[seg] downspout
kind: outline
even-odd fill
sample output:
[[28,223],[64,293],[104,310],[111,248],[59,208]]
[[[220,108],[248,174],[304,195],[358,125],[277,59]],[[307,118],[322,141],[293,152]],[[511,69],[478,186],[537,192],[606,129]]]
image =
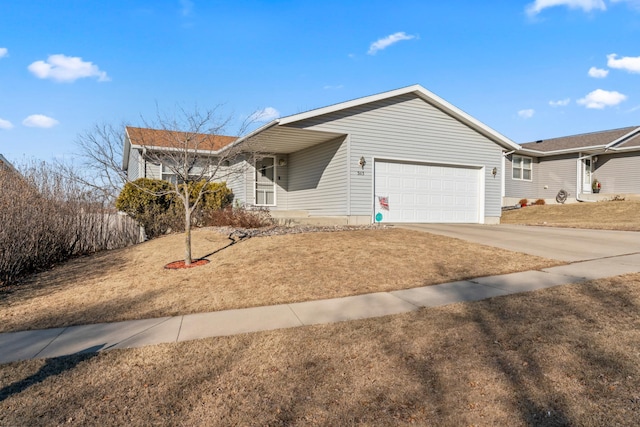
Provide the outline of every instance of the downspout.
[[143,167],[143,178],[147,178],[147,168],[146,151],[146,147],[143,147],[142,151]]
[[503,156],[501,160],[501,167],[502,171],[501,178],[501,204],[502,206],[504,202],[504,198],[506,197],[506,159],[507,157],[515,152],[515,150],[514,150],[507,152],[502,152]]

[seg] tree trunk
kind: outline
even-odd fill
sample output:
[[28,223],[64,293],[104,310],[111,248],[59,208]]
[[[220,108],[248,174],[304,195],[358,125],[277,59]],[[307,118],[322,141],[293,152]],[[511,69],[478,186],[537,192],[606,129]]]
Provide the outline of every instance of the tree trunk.
[[184,261],[186,266],[190,266],[192,262],[191,245],[191,212],[189,200],[189,195],[187,186],[185,183],[185,198],[184,202],[185,212],[185,257]]
[[191,229],[190,212],[186,210],[185,219],[185,265],[187,266],[191,265],[192,260],[191,249]]

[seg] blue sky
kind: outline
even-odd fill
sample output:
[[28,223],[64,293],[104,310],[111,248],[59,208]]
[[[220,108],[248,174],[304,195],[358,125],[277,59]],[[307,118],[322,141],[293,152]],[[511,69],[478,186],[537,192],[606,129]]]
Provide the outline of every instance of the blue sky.
[[50,160],[74,154],[76,137],[98,123],[142,125],[141,117],[152,121],[158,109],[171,112],[176,106],[209,108],[223,103],[225,111],[240,120],[261,109],[266,120],[418,83],[515,141],[521,142],[640,124],[640,0],[382,1],[297,1],[109,0],[25,0],[0,3],[0,153],[16,163],[31,158]]

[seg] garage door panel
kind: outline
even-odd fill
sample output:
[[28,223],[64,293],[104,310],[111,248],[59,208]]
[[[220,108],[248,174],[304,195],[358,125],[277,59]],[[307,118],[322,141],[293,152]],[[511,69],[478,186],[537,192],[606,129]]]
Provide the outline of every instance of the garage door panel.
[[376,203],[376,213],[382,214],[382,222],[423,222],[446,223],[452,222],[467,223],[479,223],[480,199],[480,169],[450,166],[395,162],[376,161],[374,183],[375,196],[388,197],[389,205],[389,210],[384,210]]

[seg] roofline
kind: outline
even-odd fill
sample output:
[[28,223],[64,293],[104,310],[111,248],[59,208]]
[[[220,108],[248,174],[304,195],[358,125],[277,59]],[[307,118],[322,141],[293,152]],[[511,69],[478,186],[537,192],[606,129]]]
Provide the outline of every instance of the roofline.
[[[184,148],[178,147],[168,147],[160,146],[142,145],[132,144],[129,146],[133,149],[144,149],[152,151],[184,151]],[[213,155],[220,152],[220,150],[216,150],[194,149],[188,149],[188,152],[209,154]]]
[[232,143],[220,148],[219,150],[213,153],[217,154],[235,147],[241,144],[245,141],[265,131],[270,128],[275,126],[279,124],[281,119],[276,119],[264,125],[244,136],[237,139]]
[[525,148],[515,151],[518,153],[525,153],[538,156],[539,157],[544,157],[554,155],[564,154],[571,153],[577,153],[586,150],[603,150],[603,151],[607,148],[606,145],[601,144],[596,146],[590,146],[567,149],[547,151],[542,151]]
[[7,166],[9,169],[15,172],[17,172],[17,170],[12,164],[12,163],[7,160],[1,153],[0,156],[0,162]]
[[[640,127],[636,127],[636,128],[624,135],[606,144],[602,144],[593,146],[584,146],[566,149],[547,151],[543,151],[527,148],[522,148],[516,152],[521,153],[526,153],[531,155],[535,155],[539,157],[572,153],[576,153],[587,150],[600,150],[605,151],[609,150],[616,151],[633,151],[640,148],[631,147],[625,148],[617,148],[614,146],[623,142],[636,134],[640,134]],[[527,143],[531,145],[535,143]]]
[[639,151],[640,151],[640,146],[635,146],[631,147],[624,147],[620,148],[612,147],[609,148],[605,151],[620,152]]
[[636,127],[635,129],[619,138],[606,145],[607,149],[611,148],[629,138],[640,131],[640,127]]
[[122,170],[125,171],[128,169],[129,160],[131,147],[130,138],[128,131],[129,126],[125,126],[124,148],[123,149]]
[[420,85],[416,84],[410,86],[359,98],[344,102],[284,117],[271,123],[284,125],[307,119],[361,105],[405,94],[414,93],[427,102],[442,110],[448,114],[498,143],[508,148],[517,150],[521,148],[518,144],[476,119]]

